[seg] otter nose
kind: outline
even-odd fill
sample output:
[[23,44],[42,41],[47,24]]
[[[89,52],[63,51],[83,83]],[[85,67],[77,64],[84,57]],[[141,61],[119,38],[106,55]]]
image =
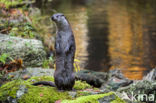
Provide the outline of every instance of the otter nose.
[[54,16],[52,16],[51,19],[52,20],[54,21]]
[[56,16],[54,15],[50,18],[54,21],[56,20]]

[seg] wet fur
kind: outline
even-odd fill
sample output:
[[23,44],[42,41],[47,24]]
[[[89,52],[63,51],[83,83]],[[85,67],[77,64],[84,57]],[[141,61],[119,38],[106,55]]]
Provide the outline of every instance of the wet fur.
[[[57,28],[57,32],[55,44],[56,63],[56,69],[54,75],[55,85],[49,85],[52,86],[56,86],[60,90],[72,90],[73,86],[74,86],[75,82],[74,65],[73,67],[74,60],[75,50],[76,49],[74,36],[71,28],[69,23],[63,14],[59,13],[52,15],[52,19],[56,24]],[[44,84],[48,85],[48,82],[44,81],[42,81],[37,83],[34,85]]]
[[[75,43],[74,36],[69,23],[65,17],[63,16],[65,15],[58,13],[60,14],[54,14],[52,18],[55,22],[57,26],[57,32],[55,44],[56,58],[56,69],[54,75],[55,83],[58,89],[63,90],[71,90],[73,88],[75,81],[74,69],[73,65],[75,52]],[[63,24],[59,23],[62,22],[63,22]],[[58,19],[60,20],[57,20]]]

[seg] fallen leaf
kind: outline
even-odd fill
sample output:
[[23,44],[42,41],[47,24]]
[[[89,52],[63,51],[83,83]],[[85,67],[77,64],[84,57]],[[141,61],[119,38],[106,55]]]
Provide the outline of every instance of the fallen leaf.
[[56,103],[61,103],[61,100],[57,100],[57,101],[54,102]]
[[40,97],[44,96],[43,95],[43,93],[40,93]]
[[11,78],[15,77],[13,76],[15,75],[10,75]]
[[30,76],[28,75],[24,75],[22,78],[25,80],[30,78]]

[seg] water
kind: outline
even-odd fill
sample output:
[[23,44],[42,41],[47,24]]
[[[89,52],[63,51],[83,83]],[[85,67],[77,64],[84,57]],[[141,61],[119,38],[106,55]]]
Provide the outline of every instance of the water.
[[41,3],[36,3],[36,6],[40,8],[43,16],[48,15],[49,17],[55,12],[63,12],[67,17],[73,29],[75,35],[77,48],[76,54],[76,58],[80,60],[80,64],[81,68],[83,68],[98,71],[107,71],[111,69],[117,68],[122,70],[125,76],[131,79],[140,79],[149,71],[156,66],[156,6],[156,0],[54,0],[51,2],[42,2],[38,0]]

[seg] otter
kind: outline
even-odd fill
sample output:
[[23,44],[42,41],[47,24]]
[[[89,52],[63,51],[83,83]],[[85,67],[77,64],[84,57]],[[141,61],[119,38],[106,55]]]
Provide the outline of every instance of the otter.
[[56,63],[56,69],[54,73],[54,80],[55,84],[51,82],[43,81],[38,82],[33,84],[34,85],[40,85],[40,84],[52,86],[54,87],[55,86],[60,90],[72,90],[73,87],[75,83],[75,78],[74,69],[73,62],[74,64],[75,51],[76,49],[74,35],[72,30],[70,24],[66,18],[62,13],[56,13],[50,18],[55,22],[57,29],[57,31],[55,43],[55,47]]

